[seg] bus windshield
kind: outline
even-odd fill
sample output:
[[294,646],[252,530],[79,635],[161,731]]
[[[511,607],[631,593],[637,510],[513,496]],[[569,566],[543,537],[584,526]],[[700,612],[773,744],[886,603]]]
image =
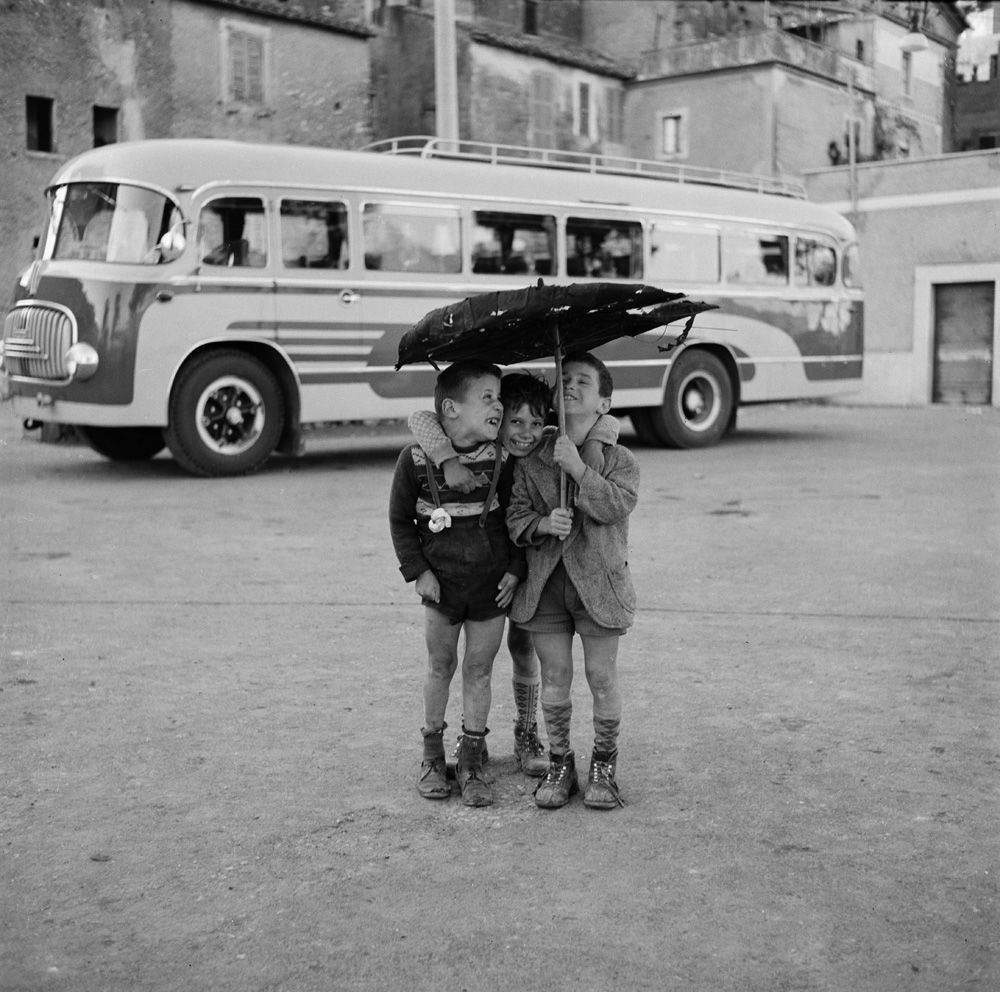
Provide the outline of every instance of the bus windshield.
[[165,233],[180,224],[181,216],[176,204],[162,193],[142,187],[103,182],[78,182],[57,187],[50,191],[50,226],[43,257],[54,259],[79,259],[132,264],[157,264],[163,260],[159,242]]

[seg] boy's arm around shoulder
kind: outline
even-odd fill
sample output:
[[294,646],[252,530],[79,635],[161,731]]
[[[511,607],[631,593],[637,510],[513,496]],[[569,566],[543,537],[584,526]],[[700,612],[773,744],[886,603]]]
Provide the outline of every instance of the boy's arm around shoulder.
[[408,428],[429,458],[439,467],[447,460],[458,457],[453,445],[444,430],[436,413],[428,410],[421,410],[411,413],[408,419]]
[[627,517],[637,505],[639,481],[639,465],[631,451],[621,445],[612,445],[605,450],[605,471],[603,476],[588,467],[580,481],[577,502],[577,508],[599,523],[611,523]]
[[419,493],[419,478],[413,459],[412,448],[408,446],[400,454],[395,468],[390,491],[389,506],[390,535],[399,564],[400,571],[407,582],[413,581],[431,567],[424,555],[416,521],[416,503]]
[[606,445],[616,445],[620,434],[620,424],[617,419],[609,414],[601,414],[587,435],[586,441],[596,441]]

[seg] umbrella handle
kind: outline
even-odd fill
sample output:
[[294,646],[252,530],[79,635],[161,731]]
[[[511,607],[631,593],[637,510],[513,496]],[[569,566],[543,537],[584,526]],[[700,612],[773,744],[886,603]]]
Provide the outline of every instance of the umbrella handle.
[[[563,366],[563,357],[557,319],[552,321],[556,380],[555,389],[558,431],[560,436],[566,434],[564,399],[562,388]],[[564,470],[560,468],[560,508],[566,508],[568,500],[567,489],[567,478]]]

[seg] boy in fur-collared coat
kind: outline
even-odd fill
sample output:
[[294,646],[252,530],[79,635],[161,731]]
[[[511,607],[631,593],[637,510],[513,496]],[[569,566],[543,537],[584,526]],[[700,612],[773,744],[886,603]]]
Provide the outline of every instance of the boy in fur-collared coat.
[[[541,667],[541,705],[550,747],[549,768],[535,792],[535,803],[544,809],[564,806],[579,788],[570,737],[573,634],[581,635],[585,673],[593,698],[594,743],[584,802],[590,808],[609,809],[623,804],[615,777],[622,706],[616,664],[619,639],[634,620],[635,595],[627,563],[628,519],[637,502],[639,468],[632,453],[617,444],[606,448],[603,473],[585,465],[578,450],[595,421],[610,408],[613,383],[607,368],[593,354],[568,355],[562,366],[566,434],[547,438],[536,451],[518,463],[506,522],[514,543],[527,549],[528,578],[515,592],[510,618],[531,632]],[[560,469],[566,472],[574,493],[569,507],[560,507]]]

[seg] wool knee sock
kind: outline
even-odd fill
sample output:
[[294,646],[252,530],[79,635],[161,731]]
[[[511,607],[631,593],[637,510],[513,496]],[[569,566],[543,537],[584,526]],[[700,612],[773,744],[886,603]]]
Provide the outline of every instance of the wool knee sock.
[[621,719],[619,715],[613,716],[600,716],[595,712],[593,720],[595,733],[594,752],[600,755],[602,760],[610,760],[617,750]]
[[541,705],[544,718],[546,732],[550,747],[550,754],[565,755],[570,749],[570,727],[572,711],[572,704],[569,699],[556,703],[550,703],[543,699]]
[[537,724],[537,711],[540,680],[537,676],[532,679],[525,679],[515,674],[512,679],[514,700],[516,711],[516,729],[520,731],[529,730]]

